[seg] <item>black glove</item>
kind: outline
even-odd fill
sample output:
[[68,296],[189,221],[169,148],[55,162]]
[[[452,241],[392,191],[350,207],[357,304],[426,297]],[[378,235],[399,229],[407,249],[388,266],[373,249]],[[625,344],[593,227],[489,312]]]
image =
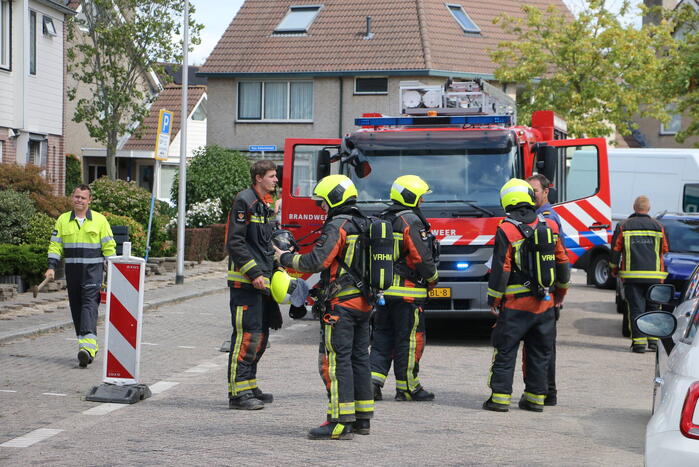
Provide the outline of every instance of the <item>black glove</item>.
[[555,321],[558,321],[560,317],[560,308],[562,307],[554,307]]
[[274,301],[274,307],[270,310],[269,321],[269,327],[274,330],[277,330],[281,328],[283,324],[283,320],[278,304]]
[[297,307],[293,305],[291,305],[289,310],[289,314],[290,318],[295,319],[301,319],[307,314],[307,310],[305,306],[303,306]]

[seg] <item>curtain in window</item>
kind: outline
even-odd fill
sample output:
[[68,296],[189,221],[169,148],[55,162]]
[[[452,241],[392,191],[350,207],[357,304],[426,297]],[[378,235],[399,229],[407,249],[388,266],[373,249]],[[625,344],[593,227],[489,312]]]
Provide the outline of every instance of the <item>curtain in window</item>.
[[265,106],[264,119],[287,119],[287,82],[265,82]]
[[291,99],[290,119],[295,119],[312,120],[313,111],[313,82],[290,82],[291,95]]
[[172,186],[173,186],[175,176],[177,172],[178,167],[173,165],[161,165],[160,175],[159,194],[159,198],[164,199],[170,199]]
[[262,82],[239,82],[238,105],[238,118],[243,119],[261,119]]

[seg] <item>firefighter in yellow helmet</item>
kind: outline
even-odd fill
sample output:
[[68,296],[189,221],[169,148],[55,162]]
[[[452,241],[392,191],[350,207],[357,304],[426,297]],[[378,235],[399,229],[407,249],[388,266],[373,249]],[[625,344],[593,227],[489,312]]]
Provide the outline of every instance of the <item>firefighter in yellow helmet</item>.
[[327,422],[309,431],[309,439],[351,439],[355,433],[369,434],[374,407],[369,360],[369,348],[370,333],[369,320],[371,307],[363,291],[358,288],[358,282],[363,283],[362,254],[356,247],[359,236],[367,227],[368,219],[356,208],[357,190],[352,181],[344,175],[331,175],[322,179],[314,188],[314,197],[319,205],[327,212],[327,218],[312,251],[305,254],[282,251],[275,247],[275,254],[282,266],[309,273],[321,272],[320,292],[316,300],[316,309],[321,316],[321,337],[319,361],[319,370],[328,394]]
[[[569,284],[569,270],[568,259],[554,221],[535,215],[535,199],[532,187],[525,180],[511,179],[500,190],[501,203],[507,215],[496,231],[492,266],[488,286],[488,302],[497,319],[491,338],[495,349],[489,379],[492,394],[483,405],[483,409],[501,412],[508,412],[511,399],[513,375],[520,340],[524,342],[525,362],[525,390],[519,402],[520,409],[538,412],[543,411],[544,401],[548,390],[547,371],[552,349],[555,323],[554,306],[561,305]],[[537,280],[532,270],[538,268],[531,258],[538,258],[539,264],[545,259],[550,262],[546,269],[556,271],[549,278],[554,290],[552,301],[547,287],[541,286],[541,274]],[[548,247],[547,254],[533,254],[532,242],[536,242],[536,248]]]
[[392,223],[394,235],[394,276],[392,286],[384,292],[385,304],[377,306],[374,318],[373,339],[370,357],[375,400],[381,400],[383,387],[393,360],[396,383],[396,401],[430,401],[434,399],[434,394],[424,389],[418,376],[419,364],[425,345],[425,329],[423,306],[427,299],[427,291],[436,285],[438,279],[437,264],[438,245],[420,208],[424,195],[431,193],[428,184],[417,175],[405,175],[397,178],[391,187],[390,196],[394,203],[379,216]]

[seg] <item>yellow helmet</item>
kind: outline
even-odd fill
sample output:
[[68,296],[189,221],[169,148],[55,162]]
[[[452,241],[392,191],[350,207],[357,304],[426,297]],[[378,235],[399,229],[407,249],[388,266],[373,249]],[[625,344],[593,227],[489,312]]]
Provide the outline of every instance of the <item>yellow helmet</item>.
[[308,295],[308,285],[303,279],[297,278],[292,278],[285,270],[280,268],[273,273],[270,283],[270,288],[273,299],[280,304],[290,304],[297,307],[301,307],[305,302]]
[[511,179],[503,185],[500,191],[500,195],[501,203],[506,212],[517,206],[523,203],[530,206],[535,206],[535,200],[534,191],[530,184],[524,180],[515,178]]
[[336,207],[345,203],[352,198],[356,198],[358,194],[357,190],[353,182],[345,175],[336,174],[327,176],[320,180],[314,189],[313,197],[317,199],[321,199],[325,200],[330,208]]
[[390,193],[390,199],[408,207],[415,207],[422,196],[432,192],[428,184],[418,176],[414,175],[404,175],[397,178],[393,183]]

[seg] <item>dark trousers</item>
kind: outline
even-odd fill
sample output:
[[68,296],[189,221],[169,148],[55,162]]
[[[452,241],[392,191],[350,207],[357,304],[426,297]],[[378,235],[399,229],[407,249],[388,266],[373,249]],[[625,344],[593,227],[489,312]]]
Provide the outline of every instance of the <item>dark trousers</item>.
[[89,265],[89,270],[85,271],[83,266],[69,265],[66,266],[66,278],[68,295],[72,318],[77,336],[96,335],[97,320],[103,269],[101,264],[97,265]]
[[500,313],[495,327],[492,333],[492,342],[495,349],[489,382],[490,387],[494,393],[511,395],[512,391],[512,384],[519,345],[520,341],[524,341],[525,363],[525,372],[524,376],[525,392],[536,395],[546,395],[548,391],[548,368],[554,341],[555,325],[554,309],[552,308],[543,313],[535,314],[527,311],[511,309],[505,307]]
[[275,305],[270,296],[264,295],[256,291],[230,288],[230,307],[233,329],[231,340],[231,348],[228,367],[229,397],[235,397],[257,388],[256,376],[258,363],[266,349],[269,333],[269,319]]
[[372,381],[383,387],[393,361],[397,390],[414,392],[422,388],[418,377],[419,367],[419,362],[423,353],[425,344],[425,326],[423,310],[418,304],[401,301],[389,301],[387,305],[377,307],[373,325],[373,339],[370,356],[372,375]]
[[374,406],[369,359],[369,342],[370,338],[369,313],[338,305],[330,306],[321,319],[321,339],[319,349],[319,371],[326,388],[329,400],[326,419],[331,422],[351,422],[357,419],[369,419],[373,417]]
[[635,318],[647,311],[656,310],[657,306],[646,300],[646,294],[649,287],[654,284],[648,283],[633,283],[624,282],[624,290],[626,305],[627,320],[630,327],[630,333],[633,343],[643,344],[647,344],[647,336],[639,331],[635,324]]

